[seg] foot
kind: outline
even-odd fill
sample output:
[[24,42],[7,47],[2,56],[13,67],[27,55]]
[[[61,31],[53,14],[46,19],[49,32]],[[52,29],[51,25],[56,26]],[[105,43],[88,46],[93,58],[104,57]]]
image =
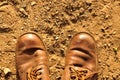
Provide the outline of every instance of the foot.
[[94,39],[90,34],[83,32],[76,34],[72,39],[67,51],[65,59],[65,68],[64,73],[62,79],[65,80],[89,80],[87,79],[92,80],[97,80],[96,76],[95,75],[97,71],[97,67],[96,62],[97,57],[95,52],[96,48],[96,43]]
[[46,50],[44,45],[42,41],[39,36],[34,33],[26,33],[22,35],[18,38],[18,39],[16,47],[16,65],[18,74],[18,78],[20,78],[17,80],[49,80],[49,76],[48,61]]

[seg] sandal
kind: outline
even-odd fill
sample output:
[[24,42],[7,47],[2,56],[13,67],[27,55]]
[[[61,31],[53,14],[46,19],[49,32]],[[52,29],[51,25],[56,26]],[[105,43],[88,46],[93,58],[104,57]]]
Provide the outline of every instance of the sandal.
[[50,80],[49,77],[48,61],[46,49],[41,39],[38,35],[34,33],[29,32],[27,33],[26,33],[20,36],[18,39],[16,47],[16,62],[17,74],[18,80]]
[[97,62],[96,64],[97,59],[96,52],[95,53],[96,47],[96,43],[94,38],[89,34],[85,32],[81,32],[77,34],[76,34],[72,39],[70,44],[67,50],[66,56],[65,59],[65,68],[64,73],[62,77],[62,80],[97,80]]

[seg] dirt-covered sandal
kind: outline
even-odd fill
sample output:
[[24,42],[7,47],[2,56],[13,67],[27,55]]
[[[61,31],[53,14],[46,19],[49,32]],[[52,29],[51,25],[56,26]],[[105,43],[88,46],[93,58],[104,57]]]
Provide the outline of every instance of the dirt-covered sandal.
[[48,61],[46,50],[44,45],[42,41],[38,35],[34,33],[28,32],[30,33],[26,33],[20,36],[18,39],[16,47],[16,65],[18,77],[18,80],[50,80],[49,77]]
[[65,69],[63,75],[62,80],[97,80],[97,62],[96,64],[97,59],[96,52],[95,53],[96,47],[96,43],[94,38],[89,34],[85,32],[81,32],[77,34],[72,38],[72,39],[67,51],[65,59]]

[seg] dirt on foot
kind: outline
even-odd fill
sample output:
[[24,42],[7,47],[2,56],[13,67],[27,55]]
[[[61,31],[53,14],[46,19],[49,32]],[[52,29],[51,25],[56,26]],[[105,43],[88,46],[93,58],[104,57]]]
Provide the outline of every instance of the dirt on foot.
[[0,80],[16,80],[15,55],[15,50],[17,38],[22,34],[30,31],[35,32],[41,37],[47,48],[47,50],[49,54],[49,58],[50,74],[51,80],[61,80],[61,78],[63,71],[65,62],[64,59],[66,52],[66,50],[73,35],[79,32],[87,32],[91,34],[96,39],[97,45],[98,64],[99,80],[120,80],[120,0],[0,0]]

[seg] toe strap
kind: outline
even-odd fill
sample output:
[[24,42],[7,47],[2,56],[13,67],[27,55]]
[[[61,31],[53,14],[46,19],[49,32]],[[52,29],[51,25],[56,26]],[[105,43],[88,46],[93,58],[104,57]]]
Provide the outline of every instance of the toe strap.
[[28,80],[49,80],[49,71],[47,66],[45,65],[39,65],[35,66],[31,68],[27,71],[27,77],[26,75],[27,79]]
[[[98,77],[98,73],[96,72],[91,71],[87,69],[73,66],[66,66],[64,74],[66,75],[63,75],[63,80],[98,80],[97,77]],[[69,75],[68,76],[68,74],[69,74]]]

